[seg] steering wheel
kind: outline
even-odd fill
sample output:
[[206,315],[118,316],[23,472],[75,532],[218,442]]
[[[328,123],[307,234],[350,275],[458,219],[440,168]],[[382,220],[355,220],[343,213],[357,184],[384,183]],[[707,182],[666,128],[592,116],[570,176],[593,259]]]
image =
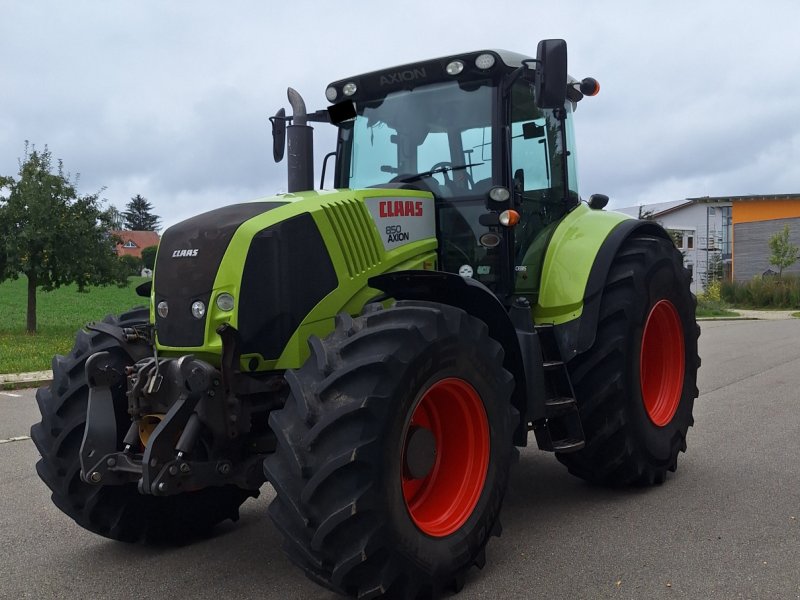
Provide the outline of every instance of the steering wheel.
[[450,161],[442,161],[434,164],[431,168],[427,173],[429,173],[428,177],[438,174],[442,174],[444,181],[444,186],[449,186],[452,184],[452,180],[449,176],[449,172],[453,169],[453,163]]
[[[470,167],[477,166],[484,163],[456,165],[448,161],[443,161],[435,164],[431,169],[431,173],[440,169],[445,181],[445,186],[449,188],[456,194],[468,192],[475,188],[475,183],[472,175],[469,170]],[[462,178],[451,175],[457,171],[463,171],[464,178]]]

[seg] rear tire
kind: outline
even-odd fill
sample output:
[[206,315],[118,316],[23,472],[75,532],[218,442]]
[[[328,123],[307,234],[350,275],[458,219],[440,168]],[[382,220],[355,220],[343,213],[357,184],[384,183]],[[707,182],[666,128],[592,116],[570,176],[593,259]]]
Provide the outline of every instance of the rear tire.
[[676,471],[679,452],[686,451],[686,432],[693,423],[692,408],[697,395],[696,374],[700,362],[697,353],[698,327],[695,320],[696,301],[689,289],[690,275],[683,265],[681,255],[670,241],[652,236],[636,236],[626,241],[618,252],[610,268],[601,301],[598,328],[593,346],[567,363],[574,388],[586,437],[586,447],[579,452],[556,455],[572,474],[594,483],[610,485],[645,485],[663,483],[668,471]]
[[[38,474],[51,490],[54,504],[82,527],[104,537],[127,542],[148,541],[180,543],[206,535],[214,525],[226,519],[237,520],[239,507],[247,498],[258,494],[233,486],[217,487],[173,496],[159,497],[140,495],[134,483],[117,486],[94,486],[81,481],[79,452],[85,428],[89,389],[84,368],[88,357],[99,351],[109,352],[121,367],[131,365],[148,353],[149,348],[142,345],[142,356],[130,356],[113,337],[103,332],[80,330],[74,348],[68,356],[55,356],[53,360],[53,383],[47,388],[39,388],[36,397],[43,420],[31,428],[31,436],[42,457],[35,466]],[[121,440],[130,424],[123,381],[112,389],[117,416],[117,430]],[[148,322],[148,309],[133,309],[119,317],[108,316],[103,321],[109,325],[130,326]]]
[[503,349],[489,335],[485,323],[454,307],[423,302],[400,302],[385,311],[378,304],[360,318],[339,315],[334,332],[324,340],[310,339],[311,356],[301,369],[287,373],[291,392],[284,408],[271,414],[270,424],[278,438],[278,450],[265,461],[265,474],[278,493],[270,508],[270,516],[283,534],[286,554],[313,580],[336,591],[361,598],[437,596],[444,588],[459,589],[469,568],[485,563],[484,548],[491,535],[500,535],[498,516],[507,484],[513,448],[514,411],[509,401],[514,378],[503,367]]

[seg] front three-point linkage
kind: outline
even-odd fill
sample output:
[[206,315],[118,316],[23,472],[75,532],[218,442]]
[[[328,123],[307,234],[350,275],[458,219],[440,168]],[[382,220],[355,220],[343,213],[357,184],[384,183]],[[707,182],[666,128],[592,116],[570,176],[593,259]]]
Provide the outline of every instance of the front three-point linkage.
[[[188,355],[177,359],[144,359],[123,373],[116,368],[108,353],[99,352],[88,359],[86,369],[90,388],[87,421],[81,452],[82,477],[87,483],[101,485],[116,485],[135,482],[141,494],[169,495],[211,486],[233,484],[246,489],[257,489],[263,482],[258,455],[242,461],[233,449],[200,439],[204,428],[202,415],[219,411],[225,404],[225,393],[220,372],[209,364]],[[120,444],[115,408],[113,404],[111,388],[122,383],[128,375],[128,411],[134,419]],[[146,425],[147,418],[164,410],[152,431]],[[149,409],[153,414],[144,414]]]

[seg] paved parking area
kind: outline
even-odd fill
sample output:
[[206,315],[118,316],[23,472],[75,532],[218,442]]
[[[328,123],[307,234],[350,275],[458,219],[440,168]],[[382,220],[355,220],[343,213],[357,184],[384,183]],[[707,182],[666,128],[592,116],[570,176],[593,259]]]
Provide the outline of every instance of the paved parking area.
[[[473,571],[460,598],[635,599],[800,599],[800,319],[777,321],[719,321],[702,323],[700,391],[686,453],[665,485],[645,490],[610,490],[592,487],[570,476],[553,457],[532,448],[524,450],[513,475],[503,514],[504,535],[490,544],[486,569]],[[0,391],[0,598],[217,598],[332,599],[336,597],[306,580],[281,554],[279,536],[264,513],[273,492],[266,485],[260,498],[244,504],[240,523],[221,526],[215,538],[184,548],[150,548],[110,542],[79,529],[50,503],[48,491],[35,474],[36,449],[26,435],[37,414],[32,390]]]

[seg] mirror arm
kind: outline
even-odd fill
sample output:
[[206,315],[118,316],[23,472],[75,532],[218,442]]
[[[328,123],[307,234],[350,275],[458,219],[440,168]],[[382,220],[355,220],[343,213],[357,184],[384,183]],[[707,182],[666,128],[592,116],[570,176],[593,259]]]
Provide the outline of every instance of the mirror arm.
[[329,112],[326,109],[322,109],[309,114],[306,117],[307,121],[312,122],[331,123]]
[[522,74],[528,71],[535,72],[535,64],[540,62],[535,59],[526,59],[522,61],[522,65],[510,73],[504,80],[502,92],[504,96],[505,96],[516,81]]

